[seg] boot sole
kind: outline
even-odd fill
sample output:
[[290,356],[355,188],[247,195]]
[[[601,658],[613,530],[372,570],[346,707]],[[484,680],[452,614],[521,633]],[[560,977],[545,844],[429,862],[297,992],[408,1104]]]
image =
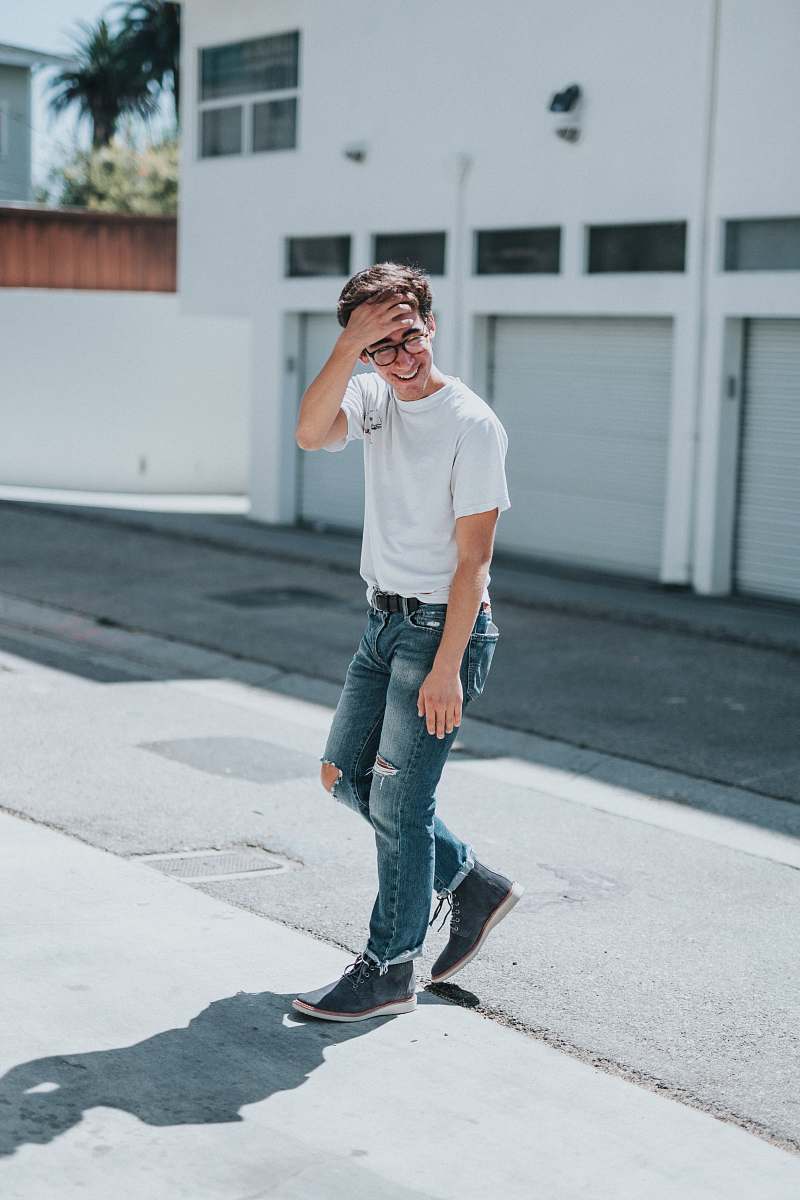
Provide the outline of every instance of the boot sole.
[[478,938],[469,951],[444,971],[431,976],[431,981],[435,984],[443,982],[450,978],[460,971],[479,953],[489,934],[511,911],[523,895],[525,890],[521,884],[514,882],[506,896],[490,915],[484,925]]
[[417,1005],[416,994],[402,1000],[391,1002],[377,1006],[362,1013],[348,1014],[320,1009],[305,1003],[298,999],[293,1000],[292,1007],[303,1014],[325,1020],[343,1022],[352,1022],[413,1011]]

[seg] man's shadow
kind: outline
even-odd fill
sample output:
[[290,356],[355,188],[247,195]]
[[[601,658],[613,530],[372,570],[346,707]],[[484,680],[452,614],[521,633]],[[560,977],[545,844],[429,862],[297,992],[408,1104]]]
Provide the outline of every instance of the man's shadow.
[[165,1031],[134,1045],[109,1050],[44,1057],[13,1067],[0,1080],[0,1155],[9,1156],[23,1144],[46,1144],[79,1123],[84,1112],[99,1105],[123,1110],[152,1126],[236,1122],[243,1120],[240,1109],[280,1091],[298,1087],[323,1060],[326,1046],[345,1042],[381,1027],[388,1018],[352,1023],[334,1023],[303,1017],[291,1009],[291,995],[243,992],[214,1002],[182,1028]]

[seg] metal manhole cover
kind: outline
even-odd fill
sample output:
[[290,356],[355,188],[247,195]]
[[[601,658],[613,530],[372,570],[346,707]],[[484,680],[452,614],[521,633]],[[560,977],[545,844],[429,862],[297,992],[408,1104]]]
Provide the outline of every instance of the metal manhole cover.
[[240,608],[273,607],[286,604],[320,606],[349,607],[346,601],[340,600],[325,593],[307,589],[297,588],[275,589],[266,586],[223,593],[209,594],[208,599]]
[[269,852],[257,847],[235,847],[221,850],[210,849],[136,856],[136,860],[142,862],[167,875],[193,883],[250,877],[294,868],[297,864],[274,852]]

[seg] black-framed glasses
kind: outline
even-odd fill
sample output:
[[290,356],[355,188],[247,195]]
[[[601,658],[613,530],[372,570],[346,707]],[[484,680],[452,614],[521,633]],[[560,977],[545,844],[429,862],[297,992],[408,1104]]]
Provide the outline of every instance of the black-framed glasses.
[[399,350],[403,348],[413,355],[417,355],[423,352],[431,334],[427,332],[415,332],[395,345],[382,347],[373,352],[365,350],[366,354],[379,366],[388,366],[395,361]]

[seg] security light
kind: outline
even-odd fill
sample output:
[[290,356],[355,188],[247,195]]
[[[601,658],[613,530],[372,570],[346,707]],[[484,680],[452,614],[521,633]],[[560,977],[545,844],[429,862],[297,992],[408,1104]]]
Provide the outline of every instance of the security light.
[[580,112],[582,96],[581,88],[577,84],[573,84],[552,95],[548,110],[552,115],[555,135],[571,144],[578,141],[580,134]]
[[561,91],[554,94],[549,105],[549,111],[555,113],[566,113],[573,112],[577,106],[581,96],[581,90],[578,84],[572,84]]

